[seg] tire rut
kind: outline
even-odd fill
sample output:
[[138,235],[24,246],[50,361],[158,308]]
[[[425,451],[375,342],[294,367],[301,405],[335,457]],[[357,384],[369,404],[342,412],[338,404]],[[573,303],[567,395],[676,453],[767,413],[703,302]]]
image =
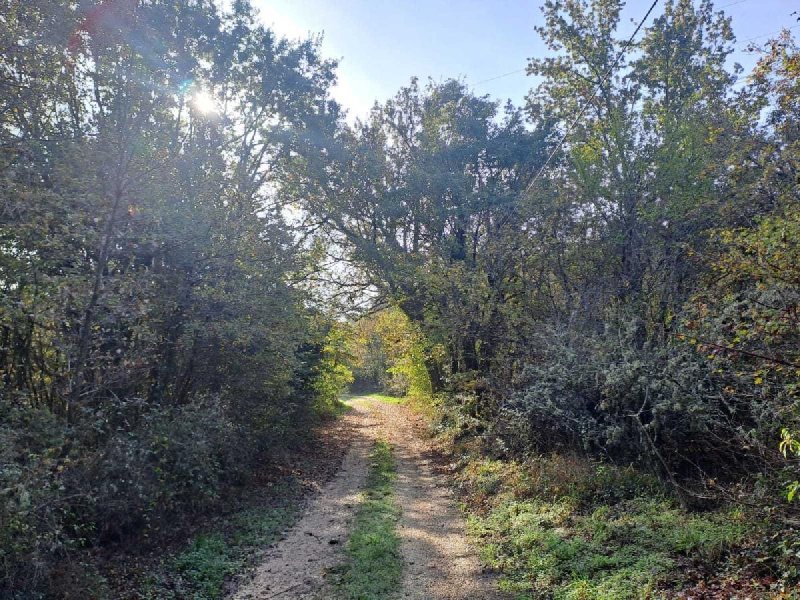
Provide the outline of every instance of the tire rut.
[[382,416],[379,420],[385,436],[394,447],[397,466],[396,498],[403,512],[398,529],[401,540],[401,551],[404,561],[403,589],[399,597],[417,600],[498,600],[508,598],[497,590],[496,578],[482,569],[476,551],[467,541],[464,518],[446,481],[434,472],[429,458],[430,446],[420,435],[420,419],[405,407],[377,402],[372,402],[372,409]]
[[309,504],[300,520],[281,540],[266,551],[262,562],[256,569],[249,582],[243,585],[231,596],[232,600],[265,600],[275,598],[316,599],[325,587],[325,574],[330,569],[343,561],[342,551],[348,535],[360,494],[366,480],[368,455],[372,446],[370,432],[374,430],[375,422],[366,411],[357,407],[343,418],[351,419],[356,435],[337,475],[328,482]]
[[376,439],[386,439],[393,447],[397,469],[396,500],[402,511],[398,527],[403,562],[403,585],[396,597],[418,600],[434,600],[503,599],[508,597],[497,591],[495,578],[482,571],[476,552],[467,542],[464,520],[446,483],[434,472],[427,456],[429,447],[419,434],[419,418],[406,407],[358,397],[350,403],[353,408],[344,418],[352,420],[355,437],[338,473],[309,504],[300,520],[282,540],[266,551],[262,562],[249,581],[232,596],[232,600],[262,600],[275,599],[330,600],[336,596],[326,581],[326,572],[346,561],[343,551],[367,476],[369,453]]

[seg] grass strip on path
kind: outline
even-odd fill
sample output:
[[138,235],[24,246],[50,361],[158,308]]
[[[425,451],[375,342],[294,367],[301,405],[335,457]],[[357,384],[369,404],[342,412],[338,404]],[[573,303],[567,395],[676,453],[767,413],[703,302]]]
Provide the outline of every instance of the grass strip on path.
[[396,532],[396,525],[400,515],[400,510],[394,499],[394,484],[396,472],[391,446],[383,441],[377,441],[370,457],[370,467],[363,501],[358,510],[347,548],[348,563],[342,568],[339,586],[340,596],[347,600],[380,600],[395,597],[400,590],[402,573],[402,560],[399,548],[400,540]]
[[379,394],[371,394],[367,397],[382,402],[392,404],[402,405],[407,403],[407,397],[402,397],[392,396],[384,394]]
[[407,404],[409,398],[405,397],[395,396],[379,393],[370,393],[366,394],[346,394],[342,396],[341,403],[345,404],[353,400],[360,399],[374,400],[377,401],[390,404],[402,405]]

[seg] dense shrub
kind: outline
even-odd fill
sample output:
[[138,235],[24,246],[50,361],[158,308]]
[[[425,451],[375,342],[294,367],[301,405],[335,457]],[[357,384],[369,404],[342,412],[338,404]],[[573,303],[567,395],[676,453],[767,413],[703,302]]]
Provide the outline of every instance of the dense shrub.
[[246,429],[229,418],[218,398],[208,398],[189,406],[150,410],[140,416],[135,428],[107,432],[101,439],[92,431],[93,447],[86,447],[79,428],[66,431],[45,411],[22,413],[18,408],[0,435],[3,444],[0,459],[0,489],[2,493],[0,532],[3,574],[0,590],[38,590],[46,594],[59,564],[58,557],[78,548],[101,543],[106,544],[155,535],[187,511],[196,515],[211,508],[230,485],[243,481],[247,473],[262,456],[256,431]]
[[728,398],[722,393],[727,381],[705,357],[689,346],[678,342],[663,347],[637,342],[638,323],[632,320],[611,325],[600,333],[577,336],[550,332],[537,361],[527,365],[519,380],[520,390],[503,404],[498,431],[505,431],[510,443],[520,444],[511,434],[522,434],[529,445],[540,450],[577,450],[624,462],[633,462],[659,473],[667,479],[674,477],[702,479],[707,476],[737,475],[760,458],[757,452],[743,453],[743,447],[768,437],[777,424],[778,412],[773,404],[753,398],[743,402]]
[[243,481],[254,462],[300,442],[314,409],[316,368],[324,341],[296,275],[315,263],[283,217],[275,180],[302,131],[336,121],[339,108],[327,98],[334,65],[319,58],[317,43],[283,41],[258,23],[250,3],[175,2],[55,2],[3,3],[0,21],[0,147],[0,460],[0,597],[51,595],[68,579],[76,591],[94,589],[87,580],[94,577],[78,549],[152,537],[170,524],[211,508],[231,485]]

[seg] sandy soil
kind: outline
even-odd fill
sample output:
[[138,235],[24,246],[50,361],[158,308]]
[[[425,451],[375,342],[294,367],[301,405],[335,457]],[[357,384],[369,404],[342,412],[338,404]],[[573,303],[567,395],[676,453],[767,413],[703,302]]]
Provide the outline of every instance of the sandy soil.
[[372,410],[379,418],[383,436],[394,446],[398,475],[396,486],[397,500],[403,511],[398,531],[402,539],[401,550],[405,563],[401,597],[419,600],[440,600],[497,599],[505,597],[497,592],[494,578],[483,572],[474,549],[467,542],[463,517],[458,509],[446,480],[432,469],[429,445],[421,434],[424,427],[420,419],[405,407],[378,402],[371,402]]
[[362,398],[351,401],[353,408],[345,417],[354,430],[353,442],[338,473],[309,504],[302,518],[282,540],[266,551],[263,561],[250,580],[239,588],[233,600],[302,599],[329,599],[335,595],[326,587],[325,572],[344,561],[343,550],[368,471],[368,455],[375,440],[382,437],[393,445],[397,464],[396,499],[403,512],[398,527],[404,564],[403,589],[398,591],[398,597],[422,600],[458,600],[504,598],[496,590],[493,578],[482,572],[478,559],[466,540],[463,519],[444,480],[433,471],[427,443],[420,434],[421,424],[417,416],[405,407]]

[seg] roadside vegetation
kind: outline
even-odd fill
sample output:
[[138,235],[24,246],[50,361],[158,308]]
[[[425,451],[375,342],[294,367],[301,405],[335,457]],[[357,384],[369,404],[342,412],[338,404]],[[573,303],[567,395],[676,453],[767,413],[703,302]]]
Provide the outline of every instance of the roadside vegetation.
[[[517,599],[607,600],[612,599],[683,598],[706,595],[797,599],[798,547],[792,537],[795,529],[774,517],[742,490],[738,498],[716,499],[699,510],[694,498],[676,492],[670,484],[636,463],[623,465],[581,454],[567,452],[521,453],[509,447],[509,438],[491,430],[475,412],[474,395],[457,398],[447,393],[400,397],[374,393],[369,397],[392,403],[405,403],[428,418],[434,443],[451,477],[468,521],[468,530],[485,566],[499,575],[500,587]],[[361,361],[385,360],[384,373],[404,353],[403,362],[414,363],[406,351],[393,345],[393,337],[371,339],[371,349],[363,348],[364,338],[355,336],[350,341]],[[383,388],[410,392],[410,384],[386,379]],[[376,387],[376,382],[358,382],[364,373],[358,361],[351,363],[358,385]]]
[[[7,598],[88,598],[101,576],[93,558],[103,552],[156,544],[221,510],[226,499],[244,489],[263,463],[277,463],[303,445],[307,430],[334,407],[344,374],[336,363],[333,319],[314,307],[298,282],[316,261],[281,215],[281,203],[264,191],[294,142],[286,131],[310,126],[332,107],[327,100],[334,64],[320,58],[315,42],[284,42],[260,24],[248,3],[108,2],[0,1],[0,318],[0,596]],[[211,538],[198,544],[198,556],[219,545]]]
[[[493,460],[477,455],[465,460],[456,475],[456,485],[468,516],[469,531],[486,565],[501,574],[501,588],[513,593],[514,598],[623,599],[660,597],[703,581],[734,575],[749,581],[748,593],[781,592],[781,585],[773,587],[774,580],[763,570],[760,582],[753,571],[739,573],[725,561],[745,543],[764,535],[763,523],[753,522],[741,508],[727,507],[700,513],[689,512],[668,495],[657,481],[635,469],[592,463],[581,458],[550,455],[519,461]],[[747,567],[748,556],[740,556],[738,568]]]
[[332,574],[340,597],[345,600],[383,600],[397,597],[401,588],[403,564],[399,550],[400,540],[395,529],[400,516],[400,510],[394,499],[395,466],[391,446],[383,441],[378,441],[370,455],[370,466],[366,486],[346,548],[347,562]]
[[147,575],[137,596],[149,600],[179,600],[189,598],[196,600],[219,600],[225,596],[225,592],[239,574],[259,558],[264,548],[277,541],[285,530],[291,526],[298,516],[297,505],[300,495],[288,491],[282,496],[288,501],[285,506],[256,508],[230,516],[219,530],[201,534],[192,539],[185,549],[166,559]]
[[[0,0],[0,460],[0,596],[20,600],[103,596],[102,554],[167,541],[171,532],[220,512],[226,500],[247,488],[260,468],[301,450],[313,425],[344,410],[338,399],[344,388],[403,396],[437,422],[487,560],[521,596],[634,597],[638,594],[762,589],[785,595],[800,584],[800,49],[789,30],[751,47],[759,62],[749,74],[731,63],[736,42],[730,18],[710,0],[661,0],[628,45],[621,0],[546,0],[540,4],[545,52],[526,63],[534,83],[522,107],[476,94],[464,80],[411,81],[354,124],[331,96],[337,65],[321,56],[319,39],[287,41],[265,27],[249,1]],[[211,594],[239,561],[236,539],[211,533],[174,563],[186,585]],[[379,448],[365,523],[388,531],[392,516],[386,450]],[[371,561],[365,524],[353,549],[353,586],[370,584],[359,565]],[[394,575],[390,537],[375,559],[386,586]]]

